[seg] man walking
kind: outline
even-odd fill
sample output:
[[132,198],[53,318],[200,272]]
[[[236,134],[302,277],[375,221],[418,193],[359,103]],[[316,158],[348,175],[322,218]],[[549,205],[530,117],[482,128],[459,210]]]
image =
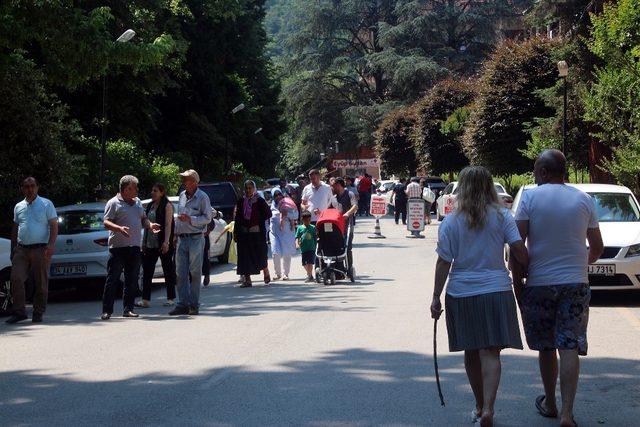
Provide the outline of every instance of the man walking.
[[112,315],[116,290],[119,286],[120,278],[124,270],[123,318],[136,318],[140,316],[133,311],[138,287],[141,259],[142,228],[157,233],[161,231],[161,226],[148,220],[143,207],[138,197],[138,179],[131,175],[125,175],[119,181],[119,193],[107,202],[104,213],[104,226],[109,232],[108,242],[109,250],[109,257],[107,263],[107,276],[103,296],[102,320],[109,320]]
[[369,211],[373,185],[372,178],[369,174],[365,172],[363,176],[360,180],[358,184],[357,188],[359,195],[360,215],[370,216]]
[[32,321],[34,323],[42,322],[47,302],[50,259],[53,253],[58,231],[57,213],[52,202],[45,198],[38,196],[38,185],[36,179],[28,176],[22,183],[22,191],[25,198],[14,206],[14,221],[11,237],[11,259],[12,265],[10,281],[13,300],[13,314],[5,323],[12,324],[27,319],[25,283],[29,277],[33,278],[35,286]]
[[181,174],[184,189],[179,195],[178,215],[175,227],[175,233],[177,237],[176,259],[177,281],[179,302],[169,315],[199,315],[199,296],[202,276],[203,254],[205,242],[204,232],[212,219],[212,210],[209,197],[206,193],[198,188],[200,180],[198,173],[194,170],[187,170]]
[[348,234],[346,238],[348,265],[349,267],[353,265],[352,245],[354,233],[355,215],[358,209],[358,204],[356,200],[355,194],[351,193],[346,187],[346,183],[343,178],[339,177],[335,179],[332,189],[335,197],[332,199],[331,206],[339,210],[345,219],[351,226]]
[[[424,202],[422,198],[422,189],[420,185],[420,179],[417,177],[413,177],[410,182],[407,186],[405,192],[408,199],[419,199]],[[412,235],[417,238],[421,236],[419,231],[411,231]]]
[[391,202],[394,206],[394,213],[395,223],[399,224],[400,217],[403,225],[406,225],[407,215],[407,200],[405,180],[404,178],[401,178],[398,183],[394,186],[392,191]]
[[310,184],[303,188],[302,196],[301,209],[311,212],[312,216],[311,220],[313,225],[317,222],[320,212],[326,209],[330,206],[332,197],[332,190],[330,186],[321,181],[319,171],[313,168],[309,173]]
[[[573,416],[573,408],[579,377],[579,355],[587,355],[587,330],[590,296],[587,270],[588,264],[596,262],[604,250],[593,200],[590,196],[564,183],[566,171],[566,159],[559,150],[547,150],[540,155],[535,164],[534,173],[538,187],[524,192],[515,218],[522,238],[528,243],[530,262],[525,286],[523,282],[523,272],[514,267],[514,284],[520,303],[527,342],[531,349],[539,351],[539,366],[545,393],[536,399],[535,404],[541,415],[547,417],[558,417],[555,391],[558,374],[557,352],[560,356],[560,384],[562,403],[560,414],[562,427],[572,427],[576,425]],[[589,244],[589,249],[585,245],[585,238]]]

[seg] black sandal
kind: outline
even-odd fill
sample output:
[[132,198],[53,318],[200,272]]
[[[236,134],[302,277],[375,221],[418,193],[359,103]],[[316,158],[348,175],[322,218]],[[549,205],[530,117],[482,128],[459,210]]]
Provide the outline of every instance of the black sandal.
[[544,417],[549,418],[556,418],[559,416],[556,414],[554,415],[553,413],[546,409],[545,408],[542,404],[543,403],[545,399],[545,395],[540,395],[535,399],[535,404],[536,408],[540,414]]
[[269,285],[271,281],[271,279],[270,275],[266,275],[268,276],[264,276],[264,281],[265,285]]

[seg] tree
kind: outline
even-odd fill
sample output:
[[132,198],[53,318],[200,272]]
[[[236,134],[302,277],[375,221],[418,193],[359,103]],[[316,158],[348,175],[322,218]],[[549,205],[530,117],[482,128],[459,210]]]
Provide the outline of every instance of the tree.
[[534,38],[523,42],[505,41],[499,45],[496,51],[484,65],[479,81],[478,95],[463,138],[464,150],[472,164],[480,164],[490,169],[494,175],[506,175],[530,171],[533,162],[523,155],[529,137],[527,130],[537,118],[549,117],[554,113],[537,94],[541,89],[552,87],[557,82],[557,67],[552,57],[552,49],[556,42],[538,38]]
[[[448,75],[472,74],[483,57],[489,52],[497,37],[497,29],[501,21],[518,10],[516,5],[527,1],[483,1],[420,0],[412,2],[394,0],[321,0],[317,2],[286,0],[294,12],[284,12],[277,1],[274,5],[275,12],[269,28],[284,35],[286,42],[277,44],[276,52],[289,58],[282,67],[286,78],[284,94],[292,127],[297,132],[288,138],[294,140],[313,133],[311,129],[317,127],[318,117],[298,115],[302,105],[313,103],[327,107],[326,98],[336,101],[330,121],[331,135],[323,135],[319,141],[301,141],[292,146],[317,143],[309,152],[322,151],[322,145],[336,139],[355,147],[359,144],[372,145],[374,141],[373,135],[385,114],[419,100],[435,83]],[[319,92],[325,93],[323,97],[300,96]],[[283,24],[283,17],[290,17],[289,22]],[[317,111],[321,107],[310,107]]]
[[376,150],[381,162],[381,168],[388,175],[395,175],[401,177],[406,177],[413,176],[416,172],[418,164],[415,153],[414,147],[410,139],[410,137],[417,120],[417,115],[414,107],[402,107],[387,114],[375,134]]
[[[432,88],[423,99],[417,102],[416,109],[418,118],[412,137],[419,165],[426,173],[437,174],[447,173],[458,171],[469,163],[464,154],[458,137],[462,126],[457,122],[464,119],[464,112],[459,109],[468,105],[472,102],[475,95],[475,88],[472,82],[464,80],[444,80]],[[448,120],[448,125],[442,127]],[[451,117],[454,112],[459,113]]]
[[597,126],[596,136],[612,150],[613,158],[604,160],[603,165],[621,182],[639,192],[640,188],[640,62],[640,6],[637,0],[621,0],[616,4],[606,4],[602,15],[592,17],[593,24],[592,37],[588,46],[604,62],[604,66],[597,69],[595,81],[585,100],[585,118]]

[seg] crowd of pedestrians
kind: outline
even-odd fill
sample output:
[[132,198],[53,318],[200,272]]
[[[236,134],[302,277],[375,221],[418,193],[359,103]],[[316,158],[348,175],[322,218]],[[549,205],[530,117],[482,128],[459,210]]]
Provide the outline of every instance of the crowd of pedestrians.
[[[494,408],[501,375],[500,353],[504,348],[523,349],[517,313],[519,307],[529,348],[539,352],[539,368],[545,392],[533,400],[541,416],[560,417],[562,427],[576,426],[572,413],[579,377],[579,355],[586,355],[590,293],[586,266],[598,260],[604,248],[593,201],[587,194],[564,184],[567,160],[558,150],[547,150],[538,157],[534,169],[537,187],[525,192],[514,216],[500,204],[490,172],[482,166],[466,167],[459,175],[456,209],[439,225],[434,290],[430,311],[435,320],[445,311],[450,351],[464,351],[464,364],[476,403],[471,416],[483,426],[493,425]],[[138,178],[127,174],[120,179],[118,193],[105,204],[104,225],[108,232],[109,253],[101,319],[108,320],[113,314],[116,292],[124,275],[123,318],[139,317],[133,309],[150,307],[152,278],[157,260],[161,260],[166,286],[166,306],[175,305],[169,315],[198,315],[203,272],[206,286],[209,278],[208,251],[205,247],[215,212],[206,193],[198,188],[200,179],[196,170],[181,172],[182,182],[176,213],[162,184],[153,185],[150,203],[145,209],[138,198]],[[237,250],[237,272],[241,288],[252,287],[251,276],[262,273],[265,286],[271,283],[268,261],[270,247],[276,280],[290,280],[291,259],[300,249],[307,282],[313,281],[317,235],[315,225],[323,210],[336,208],[353,227],[357,214],[367,216],[374,182],[366,173],[357,182],[352,178],[332,178],[327,185],[318,170],[311,170],[306,178],[299,179],[297,189],[283,181],[271,191],[271,205],[259,196],[255,182],[245,181],[242,196],[236,204],[233,221],[229,225]],[[42,322],[47,302],[49,266],[58,232],[57,214],[53,202],[38,195],[38,182],[31,176],[22,181],[23,200],[15,205],[11,241],[13,314],[6,322],[11,324],[26,320],[25,282],[31,277],[35,285],[32,322]],[[393,189],[392,202],[395,206],[395,222],[406,224],[408,200],[424,199],[428,213],[434,195],[425,183],[414,177],[408,184],[401,178]],[[352,247],[353,228],[349,226],[348,247],[349,266],[353,263]],[[142,300],[136,304],[140,269],[142,273]],[[557,402],[555,388],[560,377],[561,405]],[[510,252],[508,269],[504,261],[505,244]],[[446,286],[444,309],[440,298]]]

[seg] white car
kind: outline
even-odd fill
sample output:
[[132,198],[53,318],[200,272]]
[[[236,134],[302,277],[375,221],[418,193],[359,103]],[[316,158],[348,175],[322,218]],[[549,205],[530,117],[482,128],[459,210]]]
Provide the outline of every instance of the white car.
[[[80,279],[80,287],[84,286],[88,279],[104,279],[106,275],[108,256],[108,232],[104,226],[103,221],[105,202],[95,202],[66,206],[57,209],[59,232],[51,262],[50,273],[50,278],[52,282],[71,279]],[[221,262],[226,263],[228,259],[229,235],[215,243],[215,239],[220,235],[227,224],[221,219],[215,219],[216,227],[209,235],[210,243],[209,258],[217,258]],[[161,277],[162,273],[161,262],[157,262],[154,276]],[[178,196],[169,198],[176,208]],[[143,205],[150,200],[145,200]]]
[[[455,209],[457,195],[458,181],[452,182],[446,186],[436,201],[437,207],[436,213],[439,221],[441,221]],[[513,200],[512,196],[508,194],[502,184],[494,182],[494,185],[499,198],[503,205],[508,209],[512,209]]]
[[[594,200],[604,244],[604,253],[598,261],[589,267],[589,282],[593,290],[617,290],[640,289],[640,208],[637,200],[631,191],[623,186],[603,184],[568,184],[590,195]],[[521,188],[515,198],[512,209],[515,213],[524,192],[536,186],[528,185]]]
[[11,247],[10,240],[2,238],[0,238],[0,314],[5,314],[11,302],[10,299],[10,282],[11,262],[10,257]]

